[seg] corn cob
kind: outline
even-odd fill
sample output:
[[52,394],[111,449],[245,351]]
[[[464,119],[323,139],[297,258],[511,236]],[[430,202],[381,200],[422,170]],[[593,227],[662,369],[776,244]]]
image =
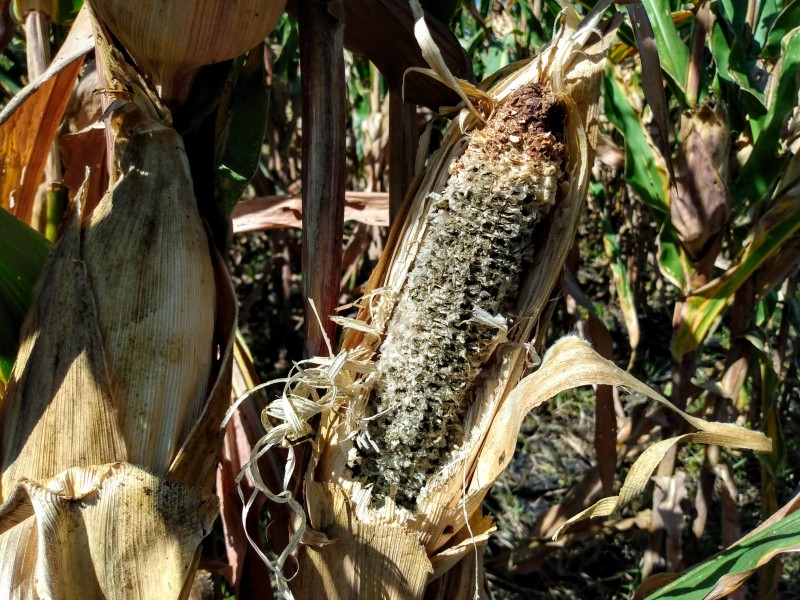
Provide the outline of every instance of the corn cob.
[[507,324],[500,314],[507,311],[517,289],[521,275],[530,256],[530,243],[534,226],[553,205],[559,181],[565,168],[564,111],[552,92],[539,84],[529,84],[516,91],[499,107],[483,129],[473,132],[466,152],[453,164],[447,185],[441,194],[431,194],[433,208],[428,219],[428,230],[386,330],[386,337],[380,348],[377,389],[370,403],[369,444],[363,444],[354,474],[373,486],[373,500],[393,495],[399,505],[414,509],[419,492],[429,479],[447,463],[452,452],[464,442],[463,420],[470,403],[470,389],[486,359],[503,336]]

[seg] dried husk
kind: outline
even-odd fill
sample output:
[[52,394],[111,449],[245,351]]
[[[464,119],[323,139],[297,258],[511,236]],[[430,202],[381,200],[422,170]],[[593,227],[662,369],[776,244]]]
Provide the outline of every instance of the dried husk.
[[96,298],[99,326],[104,342],[114,397],[119,399],[119,422],[129,449],[129,462],[148,466],[155,474],[164,474],[199,415],[208,392],[208,379],[211,366],[215,303],[214,277],[206,233],[202,225],[192,186],[192,179],[181,138],[174,129],[148,119],[132,104],[125,104],[111,116],[117,167],[122,174],[84,224],[83,257]]
[[0,509],[0,577],[3,597],[62,600],[75,599],[175,598],[183,596],[182,589],[194,571],[198,546],[210,530],[217,511],[216,498],[208,492],[171,482],[130,464],[115,463],[71,469],[43,482],[22,480]]
[[134,3],[124,0],[90,0],[91,6],[134,60],[141,71],[152,80],[162,100],[172,107],[181,104],[187,99],[194,76],[202,66],[231,59],[248,51],[264,40],[276,25],[285,8],[286,0],[210,0],[186,2],[179,0],[150,0]]
[[44,269],[23,327],[19,355],[0,407],[2,437],[0,505],[0,597],[43,598],[157,598],[186,596],[199,558],[199,546],[216,514],[216,500],[211,494],[222,434],[219,425],[230,398],[230,376],[237,303],[223,259],[209,242],[198,211],[182,141],[176,132],[147,115],[166,113],[162,106],[146,112],[133,103],[122,103],[112,110],[110,120],[118,178],[93,214],[83,214],[86,186],[80,189],[63,232]]

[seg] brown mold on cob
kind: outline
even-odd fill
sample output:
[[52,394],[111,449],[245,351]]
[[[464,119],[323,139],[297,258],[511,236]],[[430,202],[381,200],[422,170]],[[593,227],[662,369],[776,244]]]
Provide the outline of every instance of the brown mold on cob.
[[428,230],[387,327],[386,337],[380,348],[376,388],[368,407],[373,416],[368,422],[368,438],[354,467],[354,474],[373,487],[373,499],[379,503],[383,497],[395,495],[397,504],[413,510],[419,492],[464,441],[463,419],[470,405],[471,387],[508,326],[503,315],[508,313],[530,254],[532,230],[555,202],[559,181],[565,172],[564,111],[550,88],[529,83],[512,94],[493,114],[483,129],[472,132],[467,150],[452,166],[446,188],[439,194],[431,193],[433,209],[428,217]]

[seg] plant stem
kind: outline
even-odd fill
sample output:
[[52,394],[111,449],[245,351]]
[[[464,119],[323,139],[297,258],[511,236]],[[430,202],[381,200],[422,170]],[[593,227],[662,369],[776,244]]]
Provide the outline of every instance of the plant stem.
[[[304,295],[306,299],[305,348],[307,356],[327,355],[325,336],[334,341],[335,325],[329,318],[338,306],[342,250],[345,181],[346,89],[343,50],[344,11],[341,0],[299,0],[298,8],[302,81],[303,147],[304,166],[302,176],[303,222],[302,262]],[[310,309],[312,300],[316,307],[321,323]]]

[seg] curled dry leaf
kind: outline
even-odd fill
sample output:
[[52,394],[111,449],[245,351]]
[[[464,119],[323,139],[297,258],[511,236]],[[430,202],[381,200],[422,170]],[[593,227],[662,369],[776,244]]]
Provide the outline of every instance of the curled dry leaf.
[[84,8],[79,14],[68,35],[67,39],[50,65],[42,75],[28,85],[7,104],[0,113],[0,200],[0,204],[25,222],[31,223],[36,192],[41,182],[46,161],[79,72],[85,55],[95,47],[87,12]]
[[[232,213],[233,231],[239,233],[289,227],[302,228],[302,202],[300,196],[269,196],[238,202]],[[368,225],[389,226],[389,197],[387,193],[377,192],[345,192],[344,220],[361,222]]]

